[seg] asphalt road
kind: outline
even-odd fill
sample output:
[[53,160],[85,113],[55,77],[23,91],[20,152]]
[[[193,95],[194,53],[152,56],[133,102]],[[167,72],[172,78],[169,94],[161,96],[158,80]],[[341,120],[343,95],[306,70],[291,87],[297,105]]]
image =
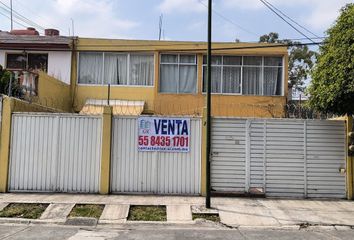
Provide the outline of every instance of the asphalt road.
[[148,240],[153,239],[160,240],[187,240],[210,239],[214,240],[245,239],[259,239],[263,240],[274,239],[319,239],[324,240],[331,239],[354,239],[354,230],[336,230],[332,228],[325,228],[303,229],[299,230],[293,229],[279,229],[275,230],[269,229],[245,229],[209,228],[195,226],[191,227],[166,226],[164,225],[144,226],[134,225],[133,227],[127,226],[119,228],[103,227],[84,227],[62,226],[34,225],[22,225],[0,224],[0,240],[25,240],[29,239],[38,240],[60,240],[64,239],[73,240],[102,240],[106,239],[115,240],[129,240],[133,239],[140,240]]

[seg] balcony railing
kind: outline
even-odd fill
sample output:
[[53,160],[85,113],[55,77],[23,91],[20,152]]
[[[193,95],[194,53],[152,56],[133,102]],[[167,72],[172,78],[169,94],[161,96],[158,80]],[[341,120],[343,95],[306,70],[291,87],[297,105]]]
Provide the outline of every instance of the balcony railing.
[[39,95],[38,94],[38,83],[39,75],[38,73],[34,71],[24,70],[16,70],[6,69],[12,73],[11,87],[12,89],[17,88],[16,91],[12,91],[13,97],[17,97],[23,99],[28,99],[28,101],[31,97]]

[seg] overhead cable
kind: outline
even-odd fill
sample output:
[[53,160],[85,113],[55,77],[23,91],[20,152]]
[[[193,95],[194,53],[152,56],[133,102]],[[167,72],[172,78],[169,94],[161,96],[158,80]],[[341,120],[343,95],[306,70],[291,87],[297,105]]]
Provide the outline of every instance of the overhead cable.
[[[267,0],[263,0],[267,3],[274,9],[284,16],[285,17],[301,28],[311,34],[316,38],[322,38],[320,37],[305,27],[301,25],[291,18],[286,14],[277,8],[269,2]],[[311,39],[313,39],[312,37]]]
[[283,17],[269,5],[263,0],[260,0],[264,5],[280,18],[295,30],[307,39],[312,42],[315,42],[312,39],[298,29],[292,24]]
[[[16,11],[12,9],[13,15],[19,20],[23,22],[31,25],[37,28],[44,30],[45,28],[31,20],[27,18],[21,14]],[[1,1],[0,0],[0,4],[4,6],[5,7],[2,7],[0,6],[2,9],[10,13],[11,13],[11,7],[10,7]]]

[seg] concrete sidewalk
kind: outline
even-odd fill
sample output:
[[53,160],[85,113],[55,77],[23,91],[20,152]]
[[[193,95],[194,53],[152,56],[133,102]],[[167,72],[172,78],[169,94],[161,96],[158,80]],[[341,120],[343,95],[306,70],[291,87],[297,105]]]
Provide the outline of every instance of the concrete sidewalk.
[[[349,228],[354,227],[354,202],[343,200],[305,200],[267,199],[245,198],[234,198],[214,197],[212,200],[212,206],[219,214],[222,224],[232,227],[268,227],[272,228],[281,227],[294,227],[296,228],[310,226],[334,226],[338,228]],[[68,214],[75,204],[105,204],[105,209],[101,217],[98,222],[100,224],[121,224],[131,223],[126,220],[129,210],[130,205],[167,205],[167,223],[179,223],[192,224],[192,213],[203,208],[205,197],[167,196],[116,195],[67,194],[36,194],[14,193],[7,193],[5,194],[0,194],[0,209],[10,203],[48,203],[50,204],[39,220],[33,220],[30,222],[35,222],[64,223]],[[9,219],[0,219],[0,222],[12,221]]]

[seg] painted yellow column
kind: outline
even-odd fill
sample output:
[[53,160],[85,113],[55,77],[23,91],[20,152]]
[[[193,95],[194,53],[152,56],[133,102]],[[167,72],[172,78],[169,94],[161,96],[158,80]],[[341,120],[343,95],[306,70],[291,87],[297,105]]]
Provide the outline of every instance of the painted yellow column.
[[201,192],[202,196],[206,196],[206,190],[207,192],[206,185],[206,165],[207,161],[206,154],[206,140],[207,128],[206,124],[207,120],[207,113],[206,108],[203,108],[202,119],[202,152],[201,157],[202,155],[201,164]]
[[5,97],[4,99],[3,97],[2,110],[1,132],[0,137],[1,137],[0,142],[0,192],[5,193],[3,192],[7,192],[8,175],[9,165],[10,144],[11,132],[11,123],[12,103],[11,98]]
[[353,185],[354,187],[353,164],[354,158],[353,153],[350,157],[348,147],[350,139],[349,138],[349,132],[353,131],[353,118],[352,116],[348,116],[346,119],[347,127],[347,153],[348,153],[346,162],[347,168],[346,173],[347,171],[346,177],[347,175],[346,183],[347,181],[347,197],[349,200],[353,199],[353,190],[354,192]]
[[100,194],[108,194],[110,189],[110,172],[111,150],[111,144],[112,122],[112,111],[111,107],[107,106],[104,109],[102,120],[102,139],[101,160],[101,168],[100,189]]

